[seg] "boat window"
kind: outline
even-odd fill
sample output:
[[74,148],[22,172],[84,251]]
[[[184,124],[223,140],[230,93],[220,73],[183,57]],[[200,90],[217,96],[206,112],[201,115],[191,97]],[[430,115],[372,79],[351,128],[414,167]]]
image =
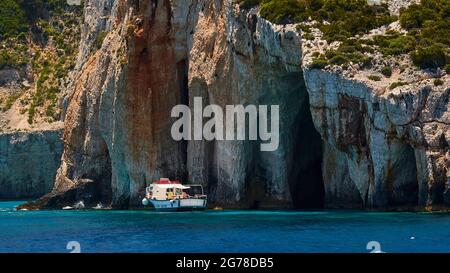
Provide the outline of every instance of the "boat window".
[[202,188],[199,186],[190,186],[192,187],[186,190],[186,191],[189,195],[190,196],[202,195],[203,194],[202,192]]

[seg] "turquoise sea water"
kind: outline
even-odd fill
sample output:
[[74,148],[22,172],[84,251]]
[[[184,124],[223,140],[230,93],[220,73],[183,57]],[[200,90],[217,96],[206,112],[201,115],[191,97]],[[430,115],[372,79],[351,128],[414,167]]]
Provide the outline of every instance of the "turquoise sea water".
[[68,241],[76,241],[80,243],[82,252],[370,252],[366,248],[368,241],[379,241],[384,252],[450,252],[450,214],[341,212],[329,211],[308,212],[290,211],[224,211],[161,213],[150,211],[16,211],[13,208],[20,202],[0,202],[0,252],[70,252],[66,248]]

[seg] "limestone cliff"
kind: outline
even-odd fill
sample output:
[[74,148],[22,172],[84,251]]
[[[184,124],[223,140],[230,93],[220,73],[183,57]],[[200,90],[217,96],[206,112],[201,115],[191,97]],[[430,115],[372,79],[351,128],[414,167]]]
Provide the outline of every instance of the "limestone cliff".
[[0,134],[0,199],[33,198],[39,197],[49,192],[53,187],[56,171],[60,164],[63,147],[60,139],[62,134],[62,129],[51,130],[27,132],[15,132]]
[[[255,12],[249,13],[241,11],[229,1],[92,1],[85,3],[85,19],[75,79],[66,98],[64,143],[65,149],[52,196],[56,196],[89,180],[99,185],[95,190],[101,192],[99,199],[111,203],[113,207],[125,207],[139,205],[146,185],[159,177],[169,177],[204,184],[210,195],[211,202],[232,206],[291,206],[295,203],[307,207],[320,207],[323,188],[320,177],[321,147],[319,135],[315,132],[308,109],[308,97],[302,78],[300,40],[292,26],[275,26],[257,16]],[[205,102],[221,105],[232,104],[278,104],[286,110],[281,115],[281,145],[276,152],[260,153],[255,142],[176,142],[169,137],[173,120],[170,116],[171,107],[181,103],[187,104],[195,96],[201,96]],[[107,33],[99,50],[89,51],[93,38],[101,32]],[[98,24],[98,14],[104,21]]]
[[[351,77],[332,69],[312,69],[308,65],[312,53],[300,36],[294,25],[275,25],[260,17],[257,8],[243,10],[231,1],[175,0],[129,1],[121,0],[102,0],[85,2],[85,21],[74,79],[64,101],[65,109],[64,152],[53,192],[42,198],[39,206],[52,207],[71,205],[81,197],[93,204],[100,201],[117,208],[138,206],[146,185],[163,176],[203,184],[212,203],[232,207],[287,207],[306,208],[331,207],[354,208],[407,208],[448,205],[447,189],[449,156],[448,147],[448,77],[440,88],[432,87],[427,79],[385,93],[355,75]],[[275,152],[259,152],[259,143],[252,141],[197,141],[177,142],[171,139],[170,129],[174,119],[170,117],[171,108],[178,104],[192,105],[193,97],[202,97],[204,104],[228,105],[241,104],[280,104],[280,146]],[[98,49],[91,46],[102,35],[101,45]]]
[[[90,24],[98,19],[95,14],[102,14],[103,10],[110,10],[107,22],[99,27],[85,28],[82,37],[81,53],[88,57],[80,57],[80,69],[73,84],[72,92],[68,94],[64,137],[65,147],[62,164],[58,172],[54,193],[61,193],[77,186],[87,179],[98,185],[95,189],[104,203],[111,203],[113,207],[126,207],[138,204],[147,183],[162,176],[182,178],[186,176],[185,162],[183,161],[182,144],[174,141],[170,138],[170,129],[172,122],[170,115],[171,107],[181,102],[184,73],[183,60],[185,51],[176,38],[183,33],[177,20],[188,17],[176,12],[188,12],[189,8],[173,6],[170,1],[147,1],[143,2],[111,1],[88,1],[85,12],[86,24]],[[90,43],[93,35],[99,35],[100,31],[107,33],[100,48],[91,53],[85,53],[83,43]]]
[[48,192],[53,188],[56,172],[61,163],[62,145],[62,134],[63,124],[60,120],[60,108],[58,102],[69,79],[68,72],[75,63],[80,22],[84,19],[80,16],[83,10],[81,6],[70,6],[64,1],[3,1],[0,10],[2,19],[0,25],[0,199],[22,199],[39,197]]
[[[364,67],[360,64],[352,63],[346,66],[328,65],[321,69],[312,69],[311,64],[317,54],[338,47],[337,43],[327,43],[316,31],[314,39],[302,42],[304,76],[310,100],[310,107],[315,127],[323,139],[323,163],[322,168],[325,193],[325,206],[336,208],[370,208],[387,210],[398,209],[412,210],[417,209],[437,210],[447,208],[450,204],[449,187],[450,183],[449,114],[450,75],[440,69],[421,69],[414,65],[406,54],[388,56],[375,52],[366,55],[373,59],[369,67]],[[398,31],[405,32],[397,21],[372,31],[363,38],[368,39],[374,36]],[[398,14],[399,9],[420,1],[388,1],[390,11]],[[389,72],[384,75],[380,72],[387,67]]]
[[321,145],[319,137],[313,128],[308,106],[308,96],[302,79],[301,62],[301,46],[299,36],[293,25],[275,26],[258,16],[255,10],[250,12],[240,11],[237,6],[226,2],[205,1],[198,3],[194,18],[193,33],[190,37],[188,82],[189,98],[196,96],[202,97],[205,104],[225,105],[248,104],[262,105],[273,104],[280,105],[280,146],[275,152],[260,152],[258,143],[247,141],[190,141],[188,145],[187,158],[190,181],[201,181],[207,185],[212,200],[232,206],[240,202],[244,206],[285,206],[320,207],[322,192],[320,175]]
[[362,81],[346,78],[338,74],[317,70],[307,70],[304,75],[310,96],[312,114],[315,125],[324,140],[323,171],[325,186],[326,204],[331,207],[368,207],[381,208],[406,207],[411,208],[418,206],[431,208],[449,205],[448,187],[449,179],[449,140],[448,99],[450,88],[448,79],[446,85],[437,87],[433,85],[431,80],[424,80],[414,84],[397,88],[391,91],[377,89]]

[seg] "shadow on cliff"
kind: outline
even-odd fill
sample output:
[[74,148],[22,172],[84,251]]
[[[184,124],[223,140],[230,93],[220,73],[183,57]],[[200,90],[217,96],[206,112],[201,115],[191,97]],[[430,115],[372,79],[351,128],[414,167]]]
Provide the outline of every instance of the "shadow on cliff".
[[294,155],[293,162],[294,166],[291,173],[292,181],[290,188],[294,208],[303,209],[319,209],[324,207],[324,185],[322,173],[322,140],[320,135],[315,128],[313,122],[310,110],[309,97],[305,88],[306,97],[301,108],[297,121],[298,125],[296,134],[295,143],[293,147]]

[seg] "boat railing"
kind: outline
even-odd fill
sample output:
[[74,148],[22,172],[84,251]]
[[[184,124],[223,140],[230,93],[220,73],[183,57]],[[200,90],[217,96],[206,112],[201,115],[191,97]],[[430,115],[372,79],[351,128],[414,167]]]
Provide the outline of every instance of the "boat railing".
[[204,195],[203,185],[199,184],[189,184],[185,186],[187,186],[192,187],[190,188],[196,187],[200,187],[201,191],[201,194],[199,195]]
[[[201,193],[190,194],[188,193],[186,197],[182,197],[181,195],[176,195],[169,199],[168,200],[187,199],[191,198],[200,199],[207,199],[207,195],[204,194],[203,185],[199,184],[187,184],[189,185],[184,185],[192,188],[200,188],[201,192]],[[146,193],[146,197],[149,199],[154,199],[156,198],[152,195],[152,191],[153,187],[151,185],[145,188]]]

